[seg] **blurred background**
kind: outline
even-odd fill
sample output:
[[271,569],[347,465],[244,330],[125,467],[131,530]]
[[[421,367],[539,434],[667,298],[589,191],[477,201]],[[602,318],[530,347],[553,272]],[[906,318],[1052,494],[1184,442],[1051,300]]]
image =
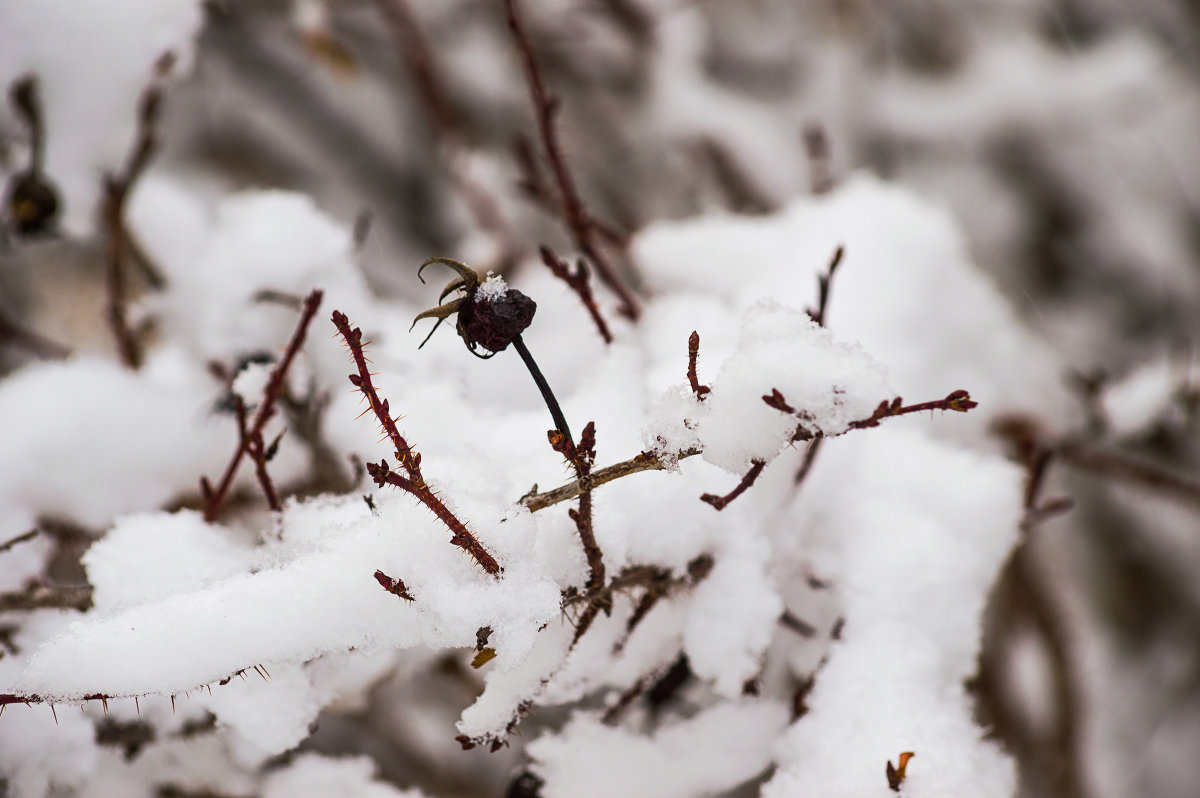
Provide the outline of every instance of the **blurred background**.
[[[865,169],[945,204],[960,223],[973,258],[1004,292],[1019,315],[1060,353],[1081,410],[1068,429],[1073,449],[1054,452],[1044,495],[1074,498],[1072,512],[1041,520],[1032,512],[1025,541],[994,591],[980,675],[970,683],[981,720],[1019,760],[1023,796],[1193,796],[1200,781],[1200,494],[1192,365],[1200,318],[1200,3],[1182,0],[546,0],[523,4],[528,35],[550,91],[561,100],[559,133],[581,194],[618,241],[654,221],[720,211],[769,215],[795,195],[828,191],[852,172]],[[540,144],[520,58],[505,27],[502,3],[471,0],[213,0],[205,4],[194,64],[167,91],[156,167],[215,197],[240,188],[278,187],[309,193],[323,210],[355,228],[366,276],[382,294],[416,292],[411,265],[441,253],[503,272],[529,267],[538,242],[572,249],[534,158]],[[62,331],[58,342],[78,351],[111,346],[103,317],[100,239],[86,232],[6,245],[0,257],[0,314],[14,326]],[[403,721],[380,710],[324,719],[308,748],[372,752],[386,775],[448,795],[488,782],[501,791],[520,761],[519,746],[492,759],[452,759],[414,732],[425,714],[447,725],[462,702],[397,680],[379,687],[409,709]],[[1034,419],[1015,419],[1002,436],[1016,456],[1036,465],[1045,445]],[[24,126],[12,112],[0,119],[0,163],[14,170]],[[10,370],[31,356],[11,328],[0,329],[0,365]],[[616,265],[637,286],[636,263]],[[465,689],[447,673],[443,690]]]

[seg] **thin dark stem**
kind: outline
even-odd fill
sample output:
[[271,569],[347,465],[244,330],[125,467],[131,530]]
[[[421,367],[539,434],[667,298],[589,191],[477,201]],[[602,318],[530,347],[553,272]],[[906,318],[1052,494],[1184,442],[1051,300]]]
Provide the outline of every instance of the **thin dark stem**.
[[825,438],[815,438],[808,442],[802,463],[795,476],[794,480],[794,484],[797,488],[807,479],[811,472],[823,442]]
[[261,433],[251,434],[247,428],[247,415],[245,405],[241,396],[235,396],[235,411],[237,418],[240,444],[250,456],[255,465],[256,476],[269,506],[272,511],[279,513],[282,509],[282,504],[267,469],[268,456],[264,446]]
[[523,361],[540,391],[553,419],[556,429],[565,436],[569,442],[574,443],[569,427],[559,404],[548,382],[537,365],[523,340],[522,336],[518,335],[511,342]]
[[818,325],[825,326],[831,287],[834,276],[844,257],[844,246],[838,244],[824,273],[818,277],[818,304],[816,310],[809,310],[809,315]]
[[[273,369],[253,421],[247,429],[247,436],[258,435],[261,440],[262,431],[273,416],[276,405],[283,391],[287,373],[304,342],[308,328],[322,300],[323,292],[315,289],[306,297],[300,319],[285,352],[283,359]],[[205,503],[204,518],[210,522],[214,520],[231,487],[243,456],[248,453],[245,439],[241,439],[216,489],[209,488],[207,480],[201,480]]]
[[39,530],[36,528],[12,538],[0,545],[0,553],[8,551],[20,544],[32,540],[39,534]]
[[697,365],[700,339],[697,331],[693,331],[689,337],[688,348],[688,361],[687,376],[691,389],[697,398],[702,401],[711,390],[710,386],[699,384]]

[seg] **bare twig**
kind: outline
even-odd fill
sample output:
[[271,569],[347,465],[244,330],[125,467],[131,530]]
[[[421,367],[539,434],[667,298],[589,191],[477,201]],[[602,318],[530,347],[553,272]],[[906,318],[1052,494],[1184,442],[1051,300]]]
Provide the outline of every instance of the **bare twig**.
[[277,512],[282,511],[282,505],[267,468],[267,464],[273,452],[268,453],[264,446],[261,431],[251,433],[247,427],[247,415],[244,400],[239,396],[234,396],[235,412],[238,424],[240,445],[250,456],[255,465],[256,476],[271,510]]
[[808,442],[801,465],[794,478],[794,484],[798,487],[805,481],[811,472],[822,444],[825,438],[815,438]]
[[106,255],[107,275],[107,317],[115,338],[122,361],[131,368],[139,368],[142,358],[141,346],[128,320],[128,291],[126,281],[125,262],[132,249],[125,216],[127,201],[133,187],[144,171],[158,146],[157,131],[164,89],[164,82],[175,62],[174,52],[167,52],[155,63],[153,80],[139,98],[137,134],[133,146],[120,173],[106,175],[104,180],[103,219],[107,237]]
[[201,478],[201,487],[205,505],[204,518],[211,522],[215,519],[229,491],[243,456],[248,453],[246,442],[256,437],[261,441],[262,432],[274,414],[277,403],[284,389],[286,376],[305,339],[309,325],[314,317],[323,297],[322,291],[314,290],[306,297],[300,318],[283,357],[272,371],[253,420],[246,429],[220,481],[214,490],[206,478]]
[[723,509],[753,485],[766,466],[764,461],[759,460],[753,462],[751,467],[732,491],[724,496],[706,493],[701,496],[701,500],[709,504],[719,511]]
[[697,364],[700,340],[698,331],[693,331],[689,337],[688,346],[688,361],[687,376],[691,389],[697,398],[702,401],[711,390],[709,386],[700,384],[697,371]]
[[709,164],[720,188],[727,199],[730,207],[734,212],[755,215],[761,215],[773,212],[779,204],[747,173],[744,167],[724,143],[712,137],[704,137],[699,141],[698,148],[699,153]]
[[8,551],[20,544],[32,540],[39,534],[40,530],[36,528],[3,542],[0,546],[0,553]]
[[844,249],[843,245],[838,245],[833,254],[825,272],[818,276],[818,304],[815,310],[811,309],[808,312],[810,316],[818,325],[825,326],[826,321],[828,304],[833,277],[844,256]]
[[5,593],[0,593],[0,613],[7,612],[51,608],[74,609],[82,611],[92,607],[92,588],[89,584],[79,586],[40,586],[24,591]]
[[539,251],[544,263],[556,277],[563,281],[577,294],[587,310],[605,343],[613,343],[613,337],[598,307],[590,285],[590,273],[583,258],[579,260],[574,271],[547,246],[543,245]]
[[542,80],[530,42],[523,27],[517,9],[517,0],[503,0],[508,27],[522,59],[531,96],[544,153],[556,183],[560,199],[563,220],[581,253],[591,262],[603,282],[616,293],[621,302],[621,313],[636,321],[640,314],[640,308],[632,293],[620,280],[596,241],[597,228],[579,195],[573,178],[564,158],[555,122],[559,101],[549,94]]
[[380,398],[372,382],[365,355],[361,328],[351,328],[347,317],[339,311],[333,311],[332,321],[346,344],[357,369],[357,373],[349,376],[350,381],[369,403],[369,411],[373,412],[393,446],[393,452],[404,475],[391,470],[386,460],[366,464],[367,471],[378,487],[390,484],[412,495],[438,517],[452,532],[451,544],[463,549],[489,574],[498,575],[502,569],[463,522],[458,519],[426,483],[421,472],[421,455],[412,449],[400,433],[390,412],[388,402]]

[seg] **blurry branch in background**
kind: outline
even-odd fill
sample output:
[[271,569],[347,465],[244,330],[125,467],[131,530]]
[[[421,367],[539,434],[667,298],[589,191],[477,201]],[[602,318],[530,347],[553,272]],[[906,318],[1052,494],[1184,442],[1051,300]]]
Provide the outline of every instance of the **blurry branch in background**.
[[8,344],[25,350],[40,358],[61,360],[67,358],[71,353],[70,349],[16,323],[0,312],[0,345]]
[[134,252],[134,263],[139,264],[153,287],[162,287],[161,275],[151,268],[144,254],[132,245],[125,215],[129,194],[144,171],[158,146],[157,132],[166,80],[175,63],[175,53],[167,52],[155,63],[152,81],[139,98],[135,141],[120,173],[105,175],[102,209],[102,220],[107,241],[105,252],[107,280],[107,316],[122,362],[130,368],[139,368],[144,357],[137,333],[131,328],[128,316],[129,288],[125,262]]
[[[979,673],[971,685],[978,699],[983,725],[992,727],[999,738],[1028,767],[1044,794],[1073,798],[1088,797],[1084,764],[1083,736],[1085,697],[1082,689],[1080,669],[1074,661],[1070,623],[1061,608],[1045,565],[1039,562],[1033,539],[1042,522],[1070,510],[1074,503],[1064,497],[1043,500],[1042,496],[1053,452],[1035,445],[1020,446],[1016,455],[1025,466],[1024,512],[1018,543],[996,582],[990,602],[991,634],[985,634]],[[1044,651],[1049,667],[1052,714],[1049,729],[1037,729],[1031,719],[1018,709],[1024,703],[1013,691],[1011,655],[1024,635],[1032,635]]]
[[727,144],[712,136],[702,136],[696,145],[697,153],[709,166],[731,210],[739,214],[762,215],[772,213],[778,209],[779,203],[764,189],[755,180],[738,160]]
[[[559,100],[548,93],[538,68],[532,45],[525,31],[517,10],[517,0],[503,0],[507,24],[524,66],[544,155],[552,173],[557,190],[561,216],[581,253],[592,264],[600,278],[621,299],[620,312],[632,320],[637,320],[640,315],[640,308],[630,289],[624,285],[603,253],[597,237],[606,237],[584,205],[563,154],[555,119],[560,105]],[[545,186],[541,181],[527,176],[527,191],[533,186]],[[536,161],[530,157],[526,166],[536,175]]]
[[993,425],[994,432],[1013,446],[1022,460],[1029,458],[1029,452],[1044,451],[1050,453],[1055,461],[1076,471],[1109,481],[1148,491],[1186,506],[1195,511],[1200,511],[1200,477],[1179,472],[1114,447],[1090,443],[1073,436],[1054,438],[1042,431],[1032,418],[1012,416],[999,419]]
[[539,250],[543,262],[557,278],[563,281],[577,294],[587,310],[604,342],[610,345],[614,340],[606,322],[600,312],[590,285],[590,273],[585,262],[582,258],[578,260],[575,270],[572,271],[566,261],[558,257],[556,253],[544,244]]
[[501,274],[514,264],[520,255],[520,249],[513,232],[492,194],[471,172],[469,152],[460,122],[453,112],[431,48],[407,0],[374,0],[390,27],[397,46],[396,50],[408,74],[423,110],[452,185],[480,229],[492,236],[499,248],[498,261],[488,267]]
[[831,159],[829,140],[825,128],[818,124],[810,124],[804,128],[802,135],[804,145],[810,167],[810,180],[811,192],[815,195],[821,195],[830,192],[834,186],[830,163]]

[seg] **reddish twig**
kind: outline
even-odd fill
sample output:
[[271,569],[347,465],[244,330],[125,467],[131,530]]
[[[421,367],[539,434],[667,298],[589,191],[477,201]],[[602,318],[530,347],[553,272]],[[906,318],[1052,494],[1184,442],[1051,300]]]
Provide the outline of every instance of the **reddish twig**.
[[283,508],[277,492],[267,470],[267,464],[273,455],[279,440],[278,436],[269,451],[264,448],[261,432],[250,433],[247,427],[247,414],[243,398],[235,395],[234,401],[239,433],[240,444],[250,456],[255,465],[256,476],[271,510],[278,513]]
[[927,411],[945,411],[966,412],[979,405],[970,398],[969,392],[960,389],[952,392],[943,399],[930,401],[912,405],[903,405],[900,396],[890,402],[882,401],[872,415],[865,419],[851,422],[850,429],[862,429],[878,426],[883,419]]
[[139,368],[142,358],[141,345],[128,320],[128,293],[126,281],[125,262],[132,249],[125,214],[128,197],[133,187],[146,168],[158,145],[157,130],[161,109],[165,79],[175,63],[175,53],[167,52],[155,63],[153,80],[139,98],[137,133],[133,147],[121,171],[116,174],[109,173],[104,177],[103,219],[107,237],[106,255],[107,277],[107,318],[115,338],[122,361],[130,368]]
[[833,277],[844,256],[844,249],[843,245],[838,245],[833,254],[825,272],[818,276],[818,303],[817,308],[808,311],[810,317],[820,326],[825,326],[828,304]]
[[714,494],[706,493],[701,496],[701,500],[709,504],[719,511],[723,509],[753,485],[764,469],[766,465],[764,461],[759,460],[753,462],[751,467],[732,491],[723,497]]
[[556,183],[561,204],[561,215],[579,250],[592,264],[603,282],[616,293],[622,303],[620,311],[632,320],[640,316],[640,309],[634,296],[618,277],[596,242],[597,226],[581,200],[576,185],[564,158],[555,122],[559,101],[549,94],[542,80],[530,42],[523,28],[517,9],[517,0],[503,0],[507,24],[522,60],[531,96],[544,153]]
[[373,385],[364,352],[361,328],[351,328],[347,317],[339,311],[333,311],[332,322],[346,344],[357,369],[357,373],[349,375],[349,381],[362,393],[392,444],[394,453],[403,474],[391,470],[386,460],[366,464],[367,472],[378,487],[389,484],[407,492],[433,512],[452,533],[451,544],[463,549],[489,574],[498,575],[502,569],[463,522],[458,519],[426,483],[421,472],[421,455],[413,450],[400,433],[391,414],[387,400],[381,399]]
[[415,599],[409,592],[404,582],[400,579],[391,577],[380,570],[374,571],[374,577],[379,584],[388,592],[408,601],[415,601]]
[[574,271],[547,246],[543,245],[539,250],[544,263],[556,277],[563,281],[578,295],[591,317],[605,343],[612,344],[613,337],[598,307],[590,285],[590,274],[585,261],[580,258]]
[[278,401],[283,391],[286,375],[303,344],[309,326],[324,296],[321,290],[314,290],[305,299],[300,318],[283,357],[272,371],[253,420],[249,425],[215,490],[205,477],[201,479],[201,488],[204,499],[204,516],[207,521],[214,521],[230,489],[243,456],[249,453],[245,442],[257,436],[259,440],[266,425],[273,416]]
[[698,379],[697,366],[698,355],[700,339],[697,331],[693,331],[689,337],[688,346],[688,361],[687,376],[691,389],[698,399],[702,401],[711,390],[709,386],[700,384]]

